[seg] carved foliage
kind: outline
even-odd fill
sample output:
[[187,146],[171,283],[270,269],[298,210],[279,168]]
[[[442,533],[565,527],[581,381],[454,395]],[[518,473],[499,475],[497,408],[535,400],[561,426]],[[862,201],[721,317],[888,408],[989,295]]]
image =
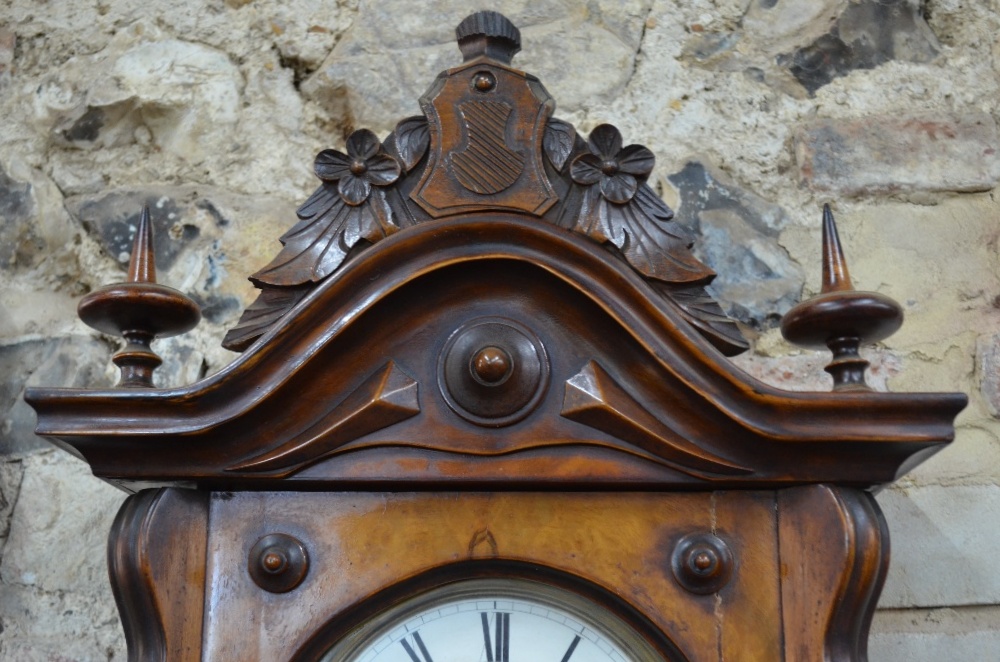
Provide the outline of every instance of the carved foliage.
[[[530,214],[574,231],[604,245],[650,281],[709,341],[726,354],[736,354],[748,348],[738,329],[703,288],[716,274],[692,254],[693,235],[673,220],[673,212],[646,183],[656,161],[651,151],[640,145],[624,145],[620,131],[610,124],[599,125],[584,141],[570,123],[550,117],[554,104],[538,81],[490,60],[459,67],[441,76],[421,101],[425,115],[403,119],[382,146],[372,132],[360,129],[349,137],[345,153],[326,149],[316,157],[315,170],[323,185],[298,209],[299,222],[281,238],[283,249],[273,261],[250,278],[263,292],[222,344],[228,348],[241,351],[269,328],[312,287],[338,270],[353,249],[364,247],[414,223],[456,214],[501,211]],[[271,288],[306,288],[280,295]]]
[[412,171],[426,153],[430,143],[430,137],[427,119],[422,115],[407,118],[399,122],[393,133],[393,138],[395,149],[406,172]]
[[280,238],[284,248],[272,262],[250,278],[258,285],[293,286],[308,282],[317,282],[329,275],[342,263],[350,250],[362,239],[374,242],[398,230],[392,211],[381,188],[395,183],[401,172],[399,164],[383,151],[379,140],[369,130],[358,130],[347,140],[347,155],[335,150],[325,150],[316,157],[314,170],[324,184],[297,210],[300,222]]
[[644,183],[654,166],[654,157],[647,148],[637,145],[622,146],[621,134],[615,127],[605,124],[594,129],[589,138],[587,146],[572,160],[569,171],[572,181],[584,190],[574,217],[570,218],[571,228],[601,243],[609,243],[618,248],[631,266],[647,277],[670,283],[706,283],[714,277],[714,273],[690,252],[693,240],[687,230],[672,221],[674,212]]

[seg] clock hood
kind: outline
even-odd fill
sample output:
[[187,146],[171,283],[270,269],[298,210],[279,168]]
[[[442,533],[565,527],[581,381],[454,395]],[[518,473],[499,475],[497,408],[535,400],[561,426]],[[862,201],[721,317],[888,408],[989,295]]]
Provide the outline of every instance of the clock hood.
[[[953,418],[966,402],[964,394],[790,393],[765,385],[739,370],[692,326],[679,309],[607,249],[566,230],[524,216],[484,213],[425,222],[377,243],[310,292],[230,366],[196,384],[180,388],[107,390],[31,389],[26,397],[39,413],[38,432],[90,462],[95,474],[129,489],[150,484],[194,484],[212,486],[331,488],[383,486],[414,488],[570,485],[619,487],[760,486],[820,482],[872,485],[892,480],[910,464],[938,450],[953,437]],[[501,369],[475,363],[488,348],[495,349]]]

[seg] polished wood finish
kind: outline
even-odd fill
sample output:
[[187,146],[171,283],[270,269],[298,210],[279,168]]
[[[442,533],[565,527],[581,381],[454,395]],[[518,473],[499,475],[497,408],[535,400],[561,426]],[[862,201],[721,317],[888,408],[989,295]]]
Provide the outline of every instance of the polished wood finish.
[[[126,379],[147,388],[102,390],[30,388],[25,397],[38,413],[38,433],[89,462],[94,474],[130,492],[109,542],[111,575],[134,661],[316,660],[359,625],[419,592],[475,577],[520,578],[562,587],[612,610],[667,660],[863,662],[870,620],[888,564],[888,533],[868,489],[891,481],[950,442],[964,394],[875,393],[865,387],[857,345],[880,337],[901,319],[878,296],[853,292],[829,208],[824,233],[824,293],[795,309],[784,325],[790,339],[834,347],[834,393],[793,393],[766,386],[727,360],[748,344],[705,289],[715,274],[693,256],[691,237],[647,183],[655,157],[641,145],[626,145],[615,126],[599,125],[585,138],[553,114],[555,104],[537,79],[512,67],[521,33],[499,13],[480,12],[463,21],[456,33],[465,62],[441,74],[421,99],[422,115],[404,119],[384,141],[363,128],[348,136],[345,151],[323,150],[313,164],[321,185],[301,207],[275,258],[250,278],[261,292],[223,343],[243,353],[231,365],[194,385],[150,389],[151,366]],[[152,293],[133,282],[128,328],[166,332]],[[99,294],[80,310],[90,321],[122,320],[113,296]],[[151,250],[145,238],[134,254],[135,282],[152,276]]]
[[820,294],[793,307],[782,319],[781,331],[786,339],[801,346],[816,349],[827,347],[833,352],[833,360],[825,369],[834,378],[834,390],[869,390],[864,374],[869,362],[859,357],[859,345],[877,342],[891,336],[903,323],[903,311],[899,304],[886,295],[874,292],[860,292],[854,290],[832,212],[828,203],[823,211],[823,276]]
[[91,327],[108,334],[123,336],[128,344],[113,356],[112,360],[122,370],[118,387],[152,387],[153,372],[163,360],[151,350],[150,343],[155,339],[182,334],[194,328],[201,319],[200,310],[195,302],[179,291],[156,283],[156,272],[153,248],[153,230],[148,207],[144,207],[137,228],[126,282],[103,287],[82,298],[77,309],[80,318]]
[[109,572],[128,646],[129,662],[192,662],[200,660],[205,607],[209,496],[206,492],[176,489],[144,490],[129,497],[122,506],[112,527],[108,550]]
[[[518,217],[483,215],[473,219],[459,217],[422,224],[378,243],[310,295],[309,305],[296,307],[270,336],[220,372],[196,384],[172,389],[95,391],[35,388],[26,395],[39,413],[38,431],[85,456],[96,474],[124,486],[181,481],[217,489],[274,485],[274,481],[292,481],[304,487],[394,485],[429,488],[475,484],[534,486],[546,484],[601,485],[620,488],[687,486],[739,487],[825,481],[868,486],[892,481],[914,461],[937,451],[953,437],[953,417],[966,403],[965,395],[854,392],[788,393],[756,381],[728,362],[630,269],[584,238]],[[492,429],[468,421],[447,405],[438,380],[440,354],[453,332],[474,320],[496,317],[498,312],[539,337],[550,363],[549,385],[537,407],[518,423]],[[389,361],[415,383],[420,412],[379,430],[361,427],[345,405]],[[629,404],[618,402],[619,421],[580,424],[572,409],[572,391],[592,363],[626,390]],[[319,434],[293,466],[260,472],[253,462]],[[688,446],[717,459],[716,469],[677,461],[676,448]]]

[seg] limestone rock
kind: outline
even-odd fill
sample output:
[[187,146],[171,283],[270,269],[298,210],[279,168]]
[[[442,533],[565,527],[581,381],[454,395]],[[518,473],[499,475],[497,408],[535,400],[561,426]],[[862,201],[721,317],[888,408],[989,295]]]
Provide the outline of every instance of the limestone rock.
[[17,456],[42,448],[50,448],[49,444],[34,434],[35,413],[23,400],[24,388],[29,385],[75,387],[109,385],[104,377],[110,356],[107,345],[89,337],[77,337],[33,339],[10,342],[0,342],[0,441],[0,456]]
[[921,15],[918,4],[909,0],[862,0],[847,5],[830,30],[811,43],[792,52],[779,56],[778,63],[787,67],[799,82],[811,93],[833,80],[854,70],[874,68],[892,60],[902,60],[916,62],[931,62],[939,53],[937,41]]
[[676,212],[677,222],[696,231],[700,237],[694,245],[695,254],[719,274],[710,286],[728,315],[754,327],[765,328],[775,325],[782,314],[797,302],[803,279],[801,271],[777,241],[778,232],[788,224],[787,216],[782,208],[740,188],[726,177],[697,161],[689,161],[680,171],[670,176],[669,180],[679,193],[679,206]]
[[124,494],[93,477],[84,463],[61,451],[29,455],[24,461],[24,475],[11,526],[11,533],[0,562],[0,579],[3,583],[3,598],[0,602],[0,622],[3,626],[3,636],[0,640],[0,659],[24,661],[124,659],[123,638],[107,575],[104,550],[107,534]]
[[56,128],[57,133],[71,143],[85,143],[91,146],[110,146],[135,139],[137,129],[144,127],[160,147],[194,161],[203,159],[211,143],[206,137],[219,132],[221,126],[236,124],[239,115],[242,79],[238,70],[225,54],[206,46],[173,39],[135,44],[115,56],[109,67],[101,69],[83,104],[75,108]]
[[52,257],[72,239],[74,230],[62,205],[62,196],[52,182],[41,173],[15,157],[6,166],[0,162],[0,250],[0,272],[27,269],[35,266],[47,258]]
[[790,51],[803,47],[819,38],[833,28],[839,15],[849,5],[849,0],[751,0],[742,21],[744,30],[750,38],[773,54]]
[[963,117],[925,117],[906,119],[895,117],[872,117],[854,120],[818,120],[802,126],[795,136],[795,150],[801,181],[812,189],[854,196],[897,192],[986,191],[996,186],[1000,180],[1000,138],[995,120],[990,116],[977,114]]
[[[383,0],[362,3],[356,20],[320,68],[301,87],[308,98],[319,102],[342,127],[367,126],[384,133],[406,116],[420,113],[417,98],[430,86],[436,73],[463,62],[455,43],[454,28],[472,9],[463,0],[449,0],[424,7],[416,14],[407,0]],[[641,24],[650,4],[649,0],[601,1],[584,4],[554,0],[517,1],[504,4],[503,11],[522,31],[523,51],[514,60],[514,66],[537,75],[564,111],[576,110],[582,105],[609,100],[625,86],[633,70],[642,34]]]

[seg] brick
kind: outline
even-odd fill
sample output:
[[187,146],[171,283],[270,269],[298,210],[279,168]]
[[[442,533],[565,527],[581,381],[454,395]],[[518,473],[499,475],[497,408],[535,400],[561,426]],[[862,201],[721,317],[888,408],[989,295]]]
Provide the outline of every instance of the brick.
[[800,127],[793,138],[801,183],[811,189],[853,196],[899,192],[970,192],[991,190],[1000,182],[1000,142],[995,121],[987,114],[956,119],[936,117],[907,119],[876,117],[851,120],[820,120]]

